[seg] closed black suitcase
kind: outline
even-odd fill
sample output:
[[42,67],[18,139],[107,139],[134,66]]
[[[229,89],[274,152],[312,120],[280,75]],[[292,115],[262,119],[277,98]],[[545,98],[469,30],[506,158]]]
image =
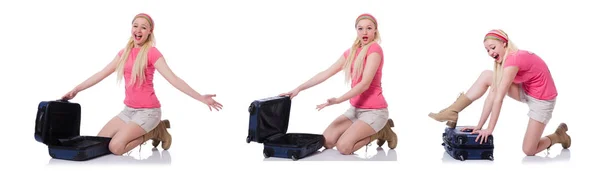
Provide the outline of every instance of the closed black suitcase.
[[291,99],[286,96],[276,96],[253,101],[248,110],[250,114],[249,126],[249,130],[246,142],[249,143],[252,141],[260,143],[263,143],[263,154],[265,158],[272,157],[289,158],[293,160],[299,160],[314,153],[323,147],[325,139],[322,134],[298,133],[287,133],[288,128],[291,104]]
[[43,101],[38,104],[38,109],[36,117],[35,131],[34,136],[36,141],[46,144],[48,147],[49,154],[52,158],[76,161],[84,161],[111,153],[108,148],[111,138],[92,136],[80,136],[81,108],[80,104],[61,100],[57,100],[53,101]]
[[471,134],[473,130],[460,131],[465,127],[458,126],[455,128],[451,128],[447,127],[442,135],[443,135],[443,141],[442,145],[445,149],[448,154],[455,159],[463,161],[468,160],[482,160],[480,159],[494,160],[493,154],[494,148],[493,135],[488,135],[487,142],[481,143],[474,140],[477,138],[478,134]]

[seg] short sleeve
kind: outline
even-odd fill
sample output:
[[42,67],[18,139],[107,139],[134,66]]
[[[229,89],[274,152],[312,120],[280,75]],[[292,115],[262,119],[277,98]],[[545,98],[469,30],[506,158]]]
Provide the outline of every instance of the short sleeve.
[[155,47],[153,47],[149,50],[148,55],[149,64],[154,65],[159,58],[163,56],[159,50]]
[[377,53],[381,56],[383,56],[383,51],[381,47],[378,43],[373,43],[369,48],[368,53],[367,51],[367,56],[371,55],[373,53]]
[[346,50],[343,54],[344,58],[346,58],[347,59],[349,55],[350,51],[350,48]]
[[521,53],[518,52],[516,53],[514,53],[507,56],[505,60],[503,65],[504,67],[505,68],[511,66],[515,66],[519,67],[519,64],[517,56]]
[[124,51],[124,49],[122,49],[118,52],[117,56],[122,56],[122,55]]

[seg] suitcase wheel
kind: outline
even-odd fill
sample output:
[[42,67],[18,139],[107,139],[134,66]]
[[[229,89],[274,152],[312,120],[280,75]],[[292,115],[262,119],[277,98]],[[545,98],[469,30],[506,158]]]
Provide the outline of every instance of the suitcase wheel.
[[249,143],[251,142],[252,137],[251,136],[247,136],[246,142]]
[[295,155],[291,155],[291,159],[294,161],[297,161],[298,159],[297,155],[293,154]]
[[465,159],[464,155],[461,154],[459,157],[461,161],[465,161]]
[[264,158],[268,158],[272,156],[271,155],[266,148],[265,150],[264,148],[263,153]]

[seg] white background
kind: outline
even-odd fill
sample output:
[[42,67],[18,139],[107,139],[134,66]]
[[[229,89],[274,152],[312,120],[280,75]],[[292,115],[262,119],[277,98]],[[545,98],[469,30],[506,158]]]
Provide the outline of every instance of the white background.
[[[40,101],[57,99],[106,65],[125,44],[129,36],[132,17],[139,12],[149,13],[156,22],[155,34],[158,47],[176,74],[201,93],[214,93],[224,106],[221,112],[209,112],[207,107],[175,89],[157,72],[155,82],[157,94],[163,106],[163,119],[172,120],[173,147],[161,156],[153,155],[149,143],[133,150],[130,157],[105,157],[87,162],[102,166],[130,162],[134,168],[157,168],[143,163],[166,163],[173,167],[201,169],[212,166],[224,168],[271,169],[283,168],[292,170],[352,168],[387,168],[398,169],[411,167],[430,168],[466,167],[480,170],[530,167],[532,163],[545,163],[543,169],[556,169],[590,165],[598,152],[595,122],[599,119],[597,110],[598,84],[597,70],[598,64],[598,5],[580,1],[431,1],[408,2],[392,1],[236,1],[24,1],[3,1],[0,5],[0,47],[3,61],[0,70],[3,120],[1,125],[3,154],[0,161],[5,166],[79,169],[70,162],[51,160],[46,146],[33,139],[36,106]],[[305,160],[394,160],[386,163],[280,162],[263,162],[261,143],[245,144],[248,126],[248,105],[254,100],[289,91],[330,65],[349,47],[355,38],[354,19],[363,12],[371,13],[379,20],[385,61],[383,80],[384,94],[389,104],[390,116],[396,123],[395,130],[399,137],[398,148],[390,152],[385,144],[383,150],[387,155],[375,157],[375,146],[360,150],[355,156],[340,156],[330,151],[326,158],[318,155]],[[536,157],[525,157],[521,148],[527,122],[527,105],[506,99],[494,133],[496,146],[494,162],[469,161],[453,165],[440,144],[444,125],[427,117],[427,113],[437,111],[452,103],[460,92],[467,90],[483,70],[492,69],[493,61],[486,53],[482,43],[484,33],[493,28],[503,28],[518,47],[535,52],[550,66],[559,94],[553,117],[543,135],[551,134],[560,122],[567,122],[573,142],[571,149],[560,155],[561,145],[554,146],[546,159],[544,151]],[[329,98],[340,96],[349,90],[341,73],[320,85],[300,93],[293,101],[289,132],[322,133],[329,123],[349,107],[348,101],[316,112],[315,107]],[[83,114],[81,134],[96,135],[103,125],[123,108],[124,90],[113,74],[102,82],[78,95],[73,101],[81,104]],[[459,125],[474,125],[478,121],[483,103],[481,99],[462,112]]]

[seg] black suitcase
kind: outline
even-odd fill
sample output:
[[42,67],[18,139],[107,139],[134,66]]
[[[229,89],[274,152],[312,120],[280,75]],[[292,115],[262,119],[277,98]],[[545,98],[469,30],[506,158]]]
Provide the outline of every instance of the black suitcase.
[[445,149],[448,154],[455,159],[463,161],[468,160],[479,160],[483,159],[494,160],[493,153],[494,149],[493,136],[489,134],[487,141],[481,144],[475,140],[479,134],[471,134],[473,130],[460,131],[465,127],[458,126],[455,128],[451,128],[447,127],[442,135],[443,135],[443,141],[442,145]]
[[80,136],[81,108],[80,104],[61,100],[56,100],[54,101],[43,101],[38,104],[38,108],[35,125],[35,131],[34,136],[36,141],[46,144],[48,147],[49,154],[52,158],[59,159],[77,161],[84,161],[111,153],[108,148],[111,138],[92,136]]
[[248,110],[250,114],[249,127],[248,135],[246,141],[248,144],[252,141],[259,143],[263,143],[263,154],[265,158],[271,157],[288,158],[295,160],[301,159],[314,153],[323,147],[325,139],[322,134],[298,133],[287,133],[288,128],[291,104],[291,99],[286,96],[276,96],[253,101],[250,105]]

